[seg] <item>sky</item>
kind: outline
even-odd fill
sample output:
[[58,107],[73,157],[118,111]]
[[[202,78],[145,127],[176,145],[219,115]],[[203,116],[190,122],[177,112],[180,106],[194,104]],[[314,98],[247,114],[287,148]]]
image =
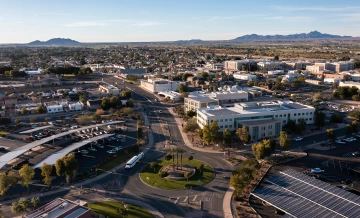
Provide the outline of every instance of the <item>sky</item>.
[[331,0],[304,0],[300,1],[278,0],[255,0],[251,1],[235,0],[70,0],[0,0],[0,43],[25,43],[37,40],[44,41],[53,38],[69,38],[82,42],[132,42],[188,40],[192,39],[213,40],[226,40],[249,34],[291,34],[308,32],[316,30],[325,33],[341,35],[360,36],[360,0],[335,1]]

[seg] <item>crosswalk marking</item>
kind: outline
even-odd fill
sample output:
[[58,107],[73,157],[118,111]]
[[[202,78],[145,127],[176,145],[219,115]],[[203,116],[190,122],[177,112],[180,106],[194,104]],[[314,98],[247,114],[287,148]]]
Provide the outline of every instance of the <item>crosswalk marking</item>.
[[176,202],[175,200],[175,205],[177,203],[180,197],[177,197]]

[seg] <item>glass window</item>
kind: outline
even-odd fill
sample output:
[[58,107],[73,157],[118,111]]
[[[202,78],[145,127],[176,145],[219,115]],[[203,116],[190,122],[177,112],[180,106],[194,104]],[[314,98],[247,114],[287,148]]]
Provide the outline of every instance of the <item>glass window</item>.
[[304,113],[301,114],[304,115]]
[[275,117],[278,117],[278,115],[275,115]]
[[225,128],[228,128],[227,124],[226,126],[225,124]]
[[220,126],[220,128],[223,128],[223,126]]
[[294,113],[294,116],[296,116],[296,113]]
[[278,115],[281,117],[282,117],[282,115]]
[[310,115],[314,114],[312,113],[314,112],[310,112]]
[[229,121],[232,121],[232,119],[229,119]]
[[312,120],[312,118],[309,118],[309,120]]
[[298,116],[300,116],[300,113],[298,113]]
[[232,128],[232,125],[229,125],[229,128]]
[[223,119],[220,119],[220,122],[223,122]]
[[229,119],[225,119],[225,122],[229,121],[227,120]]
[[305,114],[308,115],[308,112]]

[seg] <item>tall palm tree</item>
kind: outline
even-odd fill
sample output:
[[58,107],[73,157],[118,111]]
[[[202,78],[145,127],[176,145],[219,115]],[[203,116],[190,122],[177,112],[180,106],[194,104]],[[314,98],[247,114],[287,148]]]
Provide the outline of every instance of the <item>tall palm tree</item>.
[[180,153],[181,161],[181,169],[182,171],[182,166],[183,166],[182,162],[182,158],[183,154],[187,151],[182,148],[179,148],[178,151]]
[[172,166],[174,171],[174,165],[175,167],[174,160],[175,162],[174,158],[175,160],[175,155],[174,155],[176,152],[176,148],[171,148],[170,151],[172,155],[172,160],[173,162]]
[[176,147],[174,148],[176,153],[177,159],[177,160],[176,163],[177,161],[176,165],[176,169],[178,169],[178,157],[180,149],[179,147]]

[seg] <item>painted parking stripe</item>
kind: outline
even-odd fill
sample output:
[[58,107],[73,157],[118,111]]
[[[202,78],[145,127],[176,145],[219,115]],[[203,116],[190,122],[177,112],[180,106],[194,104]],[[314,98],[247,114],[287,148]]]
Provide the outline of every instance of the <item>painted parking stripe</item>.
[[176,201],[174,202],[176,205],[180,197],[177,197]]
[[189,197],[186,197],[183,202],[186,202],[188,198]]
[[198,195],[196,195],[193,200],[194,201],[195,201]]

